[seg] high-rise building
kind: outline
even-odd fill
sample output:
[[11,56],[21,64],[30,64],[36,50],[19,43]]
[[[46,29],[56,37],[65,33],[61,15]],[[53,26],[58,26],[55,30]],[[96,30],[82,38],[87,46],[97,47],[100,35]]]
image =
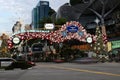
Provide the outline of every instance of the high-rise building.
[[33,27],[34,29],[38,29],[42,27],[44,27],[39,24],[40,20],[46,17],[48,17],[49,9],[50,9],[49,4],[49,2],[47,1],[40,1],[34,9],[33,7],[32,14],[32,21]]

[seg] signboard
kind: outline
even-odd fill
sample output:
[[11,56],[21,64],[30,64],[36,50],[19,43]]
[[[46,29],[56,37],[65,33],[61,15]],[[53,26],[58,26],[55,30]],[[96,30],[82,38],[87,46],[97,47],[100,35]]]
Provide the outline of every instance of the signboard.
[[45,25],[45,29],[54,29],[54,24],[52,23],[46,23]]
[[118,41],[113,41],[111,42],[112,48],[112,49],[119,48],[120,48],[120,40]]
[[36,43],[32,45],[32,52],[37,53],[42,51],[43,49],[43,45],[39,43]]
[[111,42],[108,42],[107,44],[108,48],[107,46],[108,50],[107,48],[108,51],[112,50],[111,47]]
[[16,37],[14,37],[12,41],[13,41],[14,44],[19,44],[20,42],[20,38]]
[[68,32],[70,32],[74,33],[78,31],[78,27],[73,25],[67,27]]
[[87,40],[88,43],[92,43],[92,38],[90,37],[88,37]]

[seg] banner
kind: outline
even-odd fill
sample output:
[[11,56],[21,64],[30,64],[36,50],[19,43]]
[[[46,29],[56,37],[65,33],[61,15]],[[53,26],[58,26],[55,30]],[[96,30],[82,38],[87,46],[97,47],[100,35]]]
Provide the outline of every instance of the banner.
[[120,48],[120,40],[118,41],[113,41],[111,42],[112,48],[112,49],[119,48]]

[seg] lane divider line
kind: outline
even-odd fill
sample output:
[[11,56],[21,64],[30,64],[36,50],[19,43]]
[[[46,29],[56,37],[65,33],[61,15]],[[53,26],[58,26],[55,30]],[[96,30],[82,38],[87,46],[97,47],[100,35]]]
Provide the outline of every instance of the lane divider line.
[[68,68],[57,66],[47,66],[49,67],[58,69],[69,70],[75,71],[84,72],[91,73],[104,75],[113,76],[120,76],[120,74],[116,74],[105,72],[96,71],[88,70],[80,69],[72,68]]

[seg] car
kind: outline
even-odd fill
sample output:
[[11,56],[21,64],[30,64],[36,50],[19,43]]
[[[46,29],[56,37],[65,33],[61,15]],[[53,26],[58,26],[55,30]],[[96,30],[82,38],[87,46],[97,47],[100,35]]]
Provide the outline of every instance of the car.
[[116,48],[111,50],[108,52],[109,57],[109,61],[112,62],[112,61],[119,62],[120,62],[120,48]]
[[32,67],[35,66],[35,63],[30,61],[17,61],[15,62],[14,62],[7,67],[6,66],[5,70],[9,70],[17,68],[23,69],[27,69]]
[[27,69],[31,67],[35,66],[35,63],[31,61],[26,61],[24,60],[18,61],[12,58],[0,58],[0,68],[2,68],[6,70],[11,70],[17,68],[23,69]]
[[6,58],[0,58],[0,67],[3,68],[4,68],[10,65],[15,62],[16,62],[16,60],[12,58],[8,58],[4,57]]
[[35,63],[31,61],[27,61],[27,63],[33,66],[37,65]]
[[56,63],[63,63],[65,61],[61,59],[54,59],[56,60],[52,60]]

